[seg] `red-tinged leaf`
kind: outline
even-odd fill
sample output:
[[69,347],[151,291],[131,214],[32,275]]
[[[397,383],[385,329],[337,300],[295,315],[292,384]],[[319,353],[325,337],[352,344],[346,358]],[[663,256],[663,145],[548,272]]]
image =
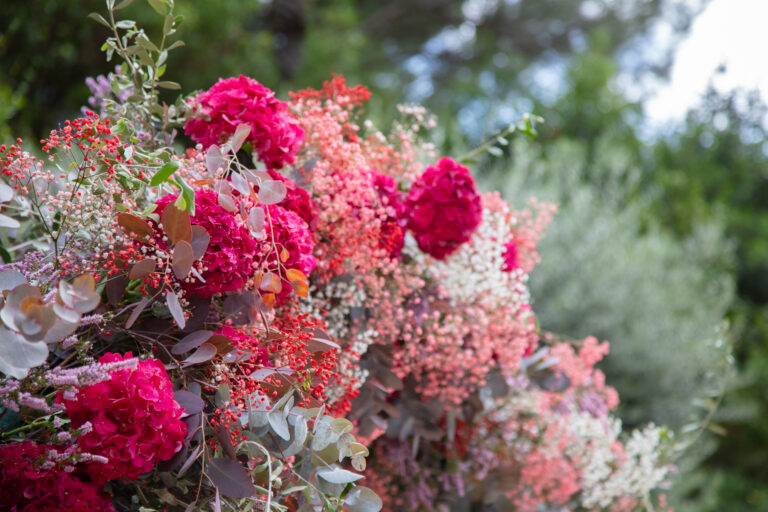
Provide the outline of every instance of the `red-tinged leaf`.
[[285,263],[288,259],[290,257],[290,253],[288,252],[286,248],[283,247],[280,253],[280,258],[281,262]]
[[309,287],[306,281],[291,281],[291,285],[294,291],[299,297],[303,298],[307,298],[309,293]]
[[150,297],[143,297],[136,305],[133,310],[131,314],[127,320],[125,326],[128,330],[135,322],[139,316],[146,306],[150,301]]
[[184,367],[207,362],[217,355],[217,349],[212,344],[204,343],[198,347],[196,351],[192,353],[189,357],[182,362]]
[[192,238],[192,227],[189,212],[179,209],[172,202],[164,208],[161,218],[161,222],[164,232],[171,242],[172,245],[181,240],[190,242]]
[[247,223],[252,235],[264,235],[265,213],[263,209],[259,207],[255,207],[250,210],[247,220]]
[[262,302],[265,306],[270,307],[274,306],[276,299],[275,295],[272,293],[268,293],[262,296]]
[[199,186],[209,185],[214,182],[210,179],[202,179],[198,180],[193,180],[190,182],[192,185]]
[[253,483],[249,474],[238,461],[226,458],[214,458],[209,460],[206,465],[205,472],[208,476],[216,488],[223,494],[232,498],[238,499],[253,496],[255,492],[255,488]]
[[119,304],[123,297],[128,283],[128,280],[124,274],[122,273],[109,277],[105,286],[108,303],[113,306]]
[[230,177],[230,181],[234,189],[244,196],[249,196],[251,193],[251,189],[249,184],[243,176],[238,173],[232,173]]
[[285,184],[281,181],[277,180],[265,180],[260,185],[258,197],[260,203],[266,205],[277,204],[285,198],[287,191]]
[[214,144],[207,149],[205,157],[206,168],[210,174],[215,175],[218,173],[218,170],[223,168],[225,164],[225,160],[219,147]]
[[233,153],[237,153],[247,138],[251,133],[251,126],[247,124],[239,124],[236,129],[235,132],[229,141],[229,145],[231,146]]
[[128,276],[129,280],[142,279],[150,275],[155,271],[156,267],[156,261],[152,258],[146,258],[141,260],[134,264],[130,271]]
[[191,466],[195,462],[202,452],[202,447],[198,446],[189,456],[185,462],[177,472],[177,476],[180,478]]
[[243,174],[250,183],[254,185],[259,186],[261,182],[272,179],[268,172],[264,170],[250,169],[243,170]]
[[220,193],[217,198],[218,203],[221,207],[230,212],[234,212],[237,211],[237,206],[234,200],[231,196],[221,193]]
[[201,345],[207,341],[213,336],[213,332],[201,330],[193,332],[183,338],[171,348],[171,353],[178,355],[189,351]]
[[288,269],[286,272],[286,278],[290,281],[307,281],[307,277],[305,276],[303,272],[297,269]]
[[151,226],[144,220],[134,215],[126,213],[118,213],[117,219],[118,223],[128,235],[139,240],[145,240],[150,238],[153,236],[154,232]]
[[186,320],[184,312],[180,304],[179,300],[177,296],[174,292],[169,292],[166,296],[166,303],[168,307],[171,314],[179,328],[184,329],[186,324]]
[[180,239],[176,244],[173,250],[172,259],[172,268],[177,279],[182,280],[187,277],[192,267],[194,260],[194,250],[190,243]]
[[259,286],[261,290],[274,293],[279,293],[282,289],[282,284],[279,276],[272,272],[265,272],[262,278]]
[[203,226],[197,225],[192,225],[192,239],[190,243],[192,247],[193,251],[194,260],[200,260],[205,254],[210,241],[210,235]]
[[191,392],[186,390],[178,390],[174,392],[174,398],[179,405],[184,409],[185,414],[189,415],[198,414],[203,411],[205,404],[203,400],[198,396]]
[[214,334],[207,342],[217,348],[217,354],[225,354],[231,352],[234,348],[233,342],[228,337],[218,334]]
[[323,351],[323,352],[334,349],[340,349],[340,346],[331,340],[329,335],[325,331],[316,328],[313,333],[312,338],[308,341],[307,348],[313,352]]

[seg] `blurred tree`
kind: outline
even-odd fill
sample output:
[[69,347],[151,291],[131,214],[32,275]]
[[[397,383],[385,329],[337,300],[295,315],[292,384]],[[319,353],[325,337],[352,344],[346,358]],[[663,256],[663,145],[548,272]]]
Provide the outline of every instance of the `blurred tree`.
[[738,341],[736,355],[741,371],[725,400],[717,419],[728,430],[719,449],[703,469],[717,484],[716,498],[711,497],[711,483],[692,487],[690,497],[709,496],[707,508],[698,500],[690,510],[714,511],[727,509],[736,511],[768,510],[768,468],[764,465],[768,454],[768,374],[765,370],[768,364],[768,199],[768,140],[764,126],[767,109],[758,94],[739,91],[722,95],[711,88],[699,107],[691,111],[681,132],[656,143],[650,169],[646,176],[646,186],[658,189],[660,194],[653,207],[654,215],[680,236],[686,236],[708,219],[718,216],[725,219],[726,231],[736,246],[737,301],[729,311]]
[[[536,75],[556,68],[573,53],[583,50],[593,28],[602,27],[606,54],[615,56],[643,36],[662,17],[682,32],[706,0],[517,0],[393,0],[387,3],[376,0],[280,0],[211,2],[206,0],[178,0],[176,10],[186,18],[178,36],[188,44],[171,56],[169,79],[183,83],[187,91],[208,86],[221,76],[245,73],[284,93],[291,88],[319,85],[333,71],[346,74],[353,81],[370,84],[382,102],[390,104],[396,99],[423,101],[433,110],[450,118],[459,113],[467,132],[476,138],[499,123],[507,123],[532,106],[527,98],[537,96],[544,88],[562,87]],[[111,70],[98,51],[105,29],[85,17],[91,11],[103,11],[103,0],[62,3],[34,1],[7,3],[0,21],[0,86],[25,95],[27,108],[9,119],[15,134],[26,128],[38,137],[85,102],[88,94],[82,78]],[[157,29],[158,19],[142,0],[125,8],[125,15]],[[666,69],[667,62],[652,67],[659,74]],[[495,108],[501,105],[519,105],[517,110]],[[473,121],[487,117],[483,124]]]

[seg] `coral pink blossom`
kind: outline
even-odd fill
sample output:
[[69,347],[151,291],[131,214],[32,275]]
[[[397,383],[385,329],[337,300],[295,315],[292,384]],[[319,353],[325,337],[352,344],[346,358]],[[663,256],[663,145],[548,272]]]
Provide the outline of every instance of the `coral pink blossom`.
[[[314,245],[312,236],[306,223],[297,214],[278,205],[260,206],[260,207],[268,212],[266,229],[268,242],[273,246],[267,260],[267,265],[271,270],[277,267],[278,257],[285,248],[289,257],[284,261],[280,260],[282,265],[287,269],[294,269],[299,270],[307,277],[316,265],[316,260],[313,255]],[[284,285],[279,295],[284,296],[290,294],[290,287]]]
[[[187,424],[179,419],[184,410],[175,400],[170,380],[162,363],[155,359],[140,360],[136,368],[112,371],[110,380],[79,388],[76,399],[67,401],[60,394],[56,401],[62,402],[74,428],[79,428],[90,421],[90,430],[78,437],[77,442],[83,451],[106,457],[108,463],[92,463],[87,466],[87,471],[92,480],[98,483],[113,479],[135,480],[140,474],[151,470],[155,463],[171,459],[182,446],[187,432]],[[130,359],[133,355],[129,352],[123,356],[109,352],[99,359],[100,364]]]
[[46,469],[42,464],[46,462],[50,451],[56,451],[56,446],[40,445],[30,441],[0,445],[0,509],[15,512],[115,512],[110,499],[97,484],[83,481],[56,466]]
[[481,199],[477,192],[474,180],[467,169],[449,158],[442,158],[437,165],[428,167],[421,177],[414,183],[406,199],[406,205],[409,217],[407,227],[413,234],[421,250],[435,258],[441,260],[453,252],[461,245],[469,240],[479,225],[482,217]]
[[292,164],[304,138],[304,132],[298,125],[296,119],[287,112],[287,104],[277,99],[274,92],[253,79],[241,75],[236,78],[221,79],[209,90],[199,94],[189,101],[192,108],[192,116],[184,125],[185,132],[194,140],[206,147],[223,142],[242,124],[250,126],[251,130],[246,142],[250,142],[259,159],[270,168],[280,169],[286,164]]
[[382,206],[386,208],[387,212],[386,218],[382,220],[381,231],[379,246],[387,251],[390,257],[396,259],[400,257],[404,243],[405,228],[403,194],[398,190],[398,186],[393,177],[370,170],[372,183],[378,195]]
[[[221,207],[218,203],[217,194],[212,191],[197,190],[195,194],[195,214],[191,220],[192,224],[204,227],[210,236],[210,241],[202,262],[204,270],[201,274],[206,282],[191,277],[188,282],[181,283],[185,290],[195,295],[206,298],[215,294],[242,290],[254,270],[254,258],[259,255],[258,244],[246,227],[238,222],[233,214]],[[170,194],[158,200],[156,213],[161,216],[166,206],[176,199],[177,195]]]

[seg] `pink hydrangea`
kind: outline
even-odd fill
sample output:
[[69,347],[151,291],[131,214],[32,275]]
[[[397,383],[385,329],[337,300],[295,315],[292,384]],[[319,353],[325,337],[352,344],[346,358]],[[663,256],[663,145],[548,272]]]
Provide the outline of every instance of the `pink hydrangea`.
[[276,98],[274,92],[253,79],[241,75],[236,78],[221,79],[210,89],[195,96],[190,102],[192,109],[192,116],[184,125],[185,132],[194,140],[206,147],[223,142],[234,133],[238,125],[245,124],[251,127],[251,132],[246,141],[251,143],[260,160],[270,168],[282,168],[284,164],[292,164],[304,138],[304,132],[298,125],[296,119],[287,112],[287,104]]
[[[112,479],[137,479],[140,474],[151,470],[157,462],[168,460],[183,446],[188,427],[180,418],[184,409],[175,401],[171,383],[162,362],[154,359],[140,360],[136,368],[113,371],[110,380],[79,388],[75,400],[65,400],[61,394],[56,400],[63,404],[74,428],[79,428],[90,421],[90,430],[78,437],[77,442],[83,451],[108,458],[108,463],[90,463],[86,468],[91,479],[99,484]],[[133,355],[129,352],[123,356],[109,352],[99,359],[100,364],[130,359]]]
[[509,240],[504,246],[503,256],[504,262],[501,269],[505,272],[510,272],[519,268],[520,268],[517,245],[515,240]]
[[287,191],[286,197],[278,204],[282,207],[297,214],[300,218],[306,222],[310,230],[314,230],[317,224],[317,207],[308,192],[297,185],[293,179],[284,176],[271,168],[268,172],[272,179],[281,181],[285,184]]
[[49,451],[56,451],[56,446],[39,445],[31,441],[0,445],[0,509],[15,512],[115,512],[110,498],[100,487],[93,483],[83,481],[73,475],[66,472],[57,465],[46,469],[42,464],[46,462]]
[[[254,270],[254,259],[259,253],[258,244],[246,227],[238,222],[233,214],[221,207],[218,203],[217,195],[214,191],[197,190],[195,194],[195,214],[191,220],[192,224],[204,227],[210,236],[210,241],[202,262],[205,269],[201,274],[206,282],[193,278],[182,284],[185,290],[195,295],[206,298],[215,294],[242,290]],[[178,195],[170,194],[157,201],[156,213],[161,216],[165,207],[176,199]]]
[[[293,269],[300,270],[305,276],[309,276],[316,264],[316,260],[313,255],[314,247],[312,236],[306,223],[297,214],[278,205],[271,205],[262,207],[268,211],[266,227],[267,241],[272,244],[272,233],[274,236],[274,240],[277,250],[272,249],[267,260],[267,266],[271,269],[277,268],[278,257],[284,248],[288,252],[288,258],[280,263],[287,269]],[[279,295],[284,296],[290,294],[290,288],[284,284]]]
[[387,211],[387,217],[382,221],[379,247],[388,251],[389,256],[394,259],[399,258],[403,248],[405,231],[404,226],[404,213],[405,209],[403,194],[399,191],[397,183],[391,176],[384,175],[374,170],[370,171],[372,183],[378,195],[380,201]]
[[481,199],[477,192],[474,180],[467,169],[449,158],[442,158],[437,165],[428,167],[419,179],[415,181],[406,199],[406,208],[409,216],[407,226],[415,238],[420,249],[435,258],[442,260],[471,238],[481,221],[482,215]]

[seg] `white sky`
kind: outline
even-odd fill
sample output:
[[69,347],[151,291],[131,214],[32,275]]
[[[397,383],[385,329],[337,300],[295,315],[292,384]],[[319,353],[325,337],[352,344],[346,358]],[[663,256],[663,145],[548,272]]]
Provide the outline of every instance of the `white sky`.
[[[670,77],[670,82],[661,86],[655,96],[646,103],[645,111],[652,124],[661,123],[683,119],[687,109],[697,103],[711,79],[717,90],[726,91],[736,88],[759,89],[764,99],[768,99],[768,0],[713,0],[695,20],[688,36],[678,47]],[[716,70],[721,63],[726,65],[726,73],[715,76]]]

